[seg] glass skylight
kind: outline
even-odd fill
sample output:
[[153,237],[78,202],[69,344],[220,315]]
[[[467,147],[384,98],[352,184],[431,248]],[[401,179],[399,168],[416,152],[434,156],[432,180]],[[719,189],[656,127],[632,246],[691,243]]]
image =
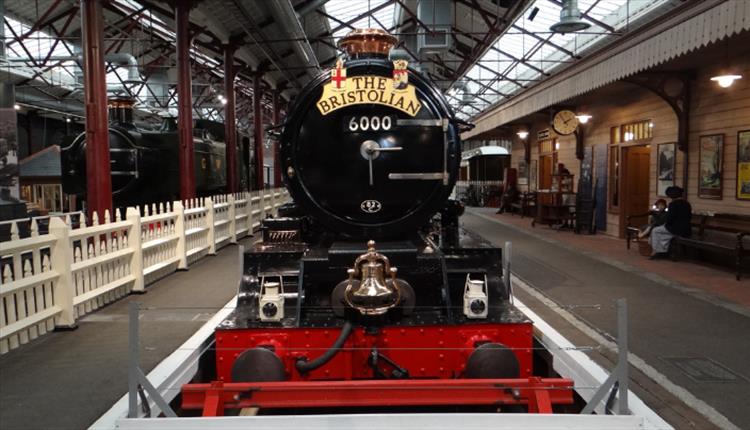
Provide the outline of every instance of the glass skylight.
[[[553,33],[548,28],[559,20],[560,6],[551,0],[535,0],[504,34],[500,36],[480,59],[451,90],[451,103],[459,116],[465,119],[474,116],[496,102],[508,98],[572,63],[586,50],[603,41],[610,40],[627,31],[629,24],[653,11],[669,0],[579,0],[579,9],[589,17],[583,19],[592,24],[590,28],[582,32],[565,34]],[[532,22],[528,20],[529,12],[535,8],[540,9]]]
[[[329,0],[324,7],[326,14],[329,15],[328,21],[331,30],[336,30],[333,34],[333,39],[332,43],[337,44],[338,40],[350,32],[354,28],[377,28],[388,30],[393,27],[394,21],[395,10],[397,3],[386,4],[389,0]],[[364,14],[368,15],[352,22],[357,17]],[[367,11],[375,11],[370,13]]]

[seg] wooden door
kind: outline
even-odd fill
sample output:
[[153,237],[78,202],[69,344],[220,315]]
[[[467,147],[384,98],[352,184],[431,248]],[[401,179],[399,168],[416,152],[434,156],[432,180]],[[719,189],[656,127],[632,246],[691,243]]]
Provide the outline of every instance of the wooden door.
[[[622,178],[623,189],[622,190],[622,204],[620,229],[623,236],[628,216],[648,213],[650,200],[649,202],[650,152],[649,146],[634,146],[625,148],[624,155],[625,160]],[[634,220],[638,223],[647,222],[647,218]]]
[[552,182],[552,177],[554,161],[552,155],[541,155],[539,162],[539,180],[538,184],[539,189],[550,190]]

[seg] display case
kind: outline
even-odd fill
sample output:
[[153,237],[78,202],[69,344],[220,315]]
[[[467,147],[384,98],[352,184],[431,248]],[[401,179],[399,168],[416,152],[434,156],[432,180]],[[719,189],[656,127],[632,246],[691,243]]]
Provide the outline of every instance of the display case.
[[544,224],[559,228],[568,227],[573,227],[575,216],[576,194],[573,190],[574,179],[574,175],[570,174],[553,174],[550,189],[548,190],[539,190],[537,194],[536,215],[531,225]]
[[550,176],[552,180],[550,191],[554,192],[571,193],[573,192],[574,174],[554,174]]

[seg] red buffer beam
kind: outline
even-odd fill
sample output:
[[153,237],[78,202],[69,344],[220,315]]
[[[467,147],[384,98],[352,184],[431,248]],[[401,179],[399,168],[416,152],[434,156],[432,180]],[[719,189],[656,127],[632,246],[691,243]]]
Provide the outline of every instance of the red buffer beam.
[[330,407],[379,407],[456,405],[527,405],[530,413],[553,413],[552,405],[568,405],[573,403],[573,381],[569,379],[531,377],[527,378],[510,379],[368,380],[334,381],[265,382],[255,383],[223,383],[218,381],[208,384],[186,384],[182,390],[182,408],[187,409],[198,409],[203,411],[203,416],[223,416],[226,409],[257,408],[307,408]]

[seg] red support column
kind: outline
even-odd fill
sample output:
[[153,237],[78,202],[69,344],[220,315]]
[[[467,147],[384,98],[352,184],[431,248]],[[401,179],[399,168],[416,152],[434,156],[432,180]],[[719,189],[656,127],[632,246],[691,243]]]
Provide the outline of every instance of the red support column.
[[103,23],[102,0],[82,0],[81,5],[84,85],[85,107],[86,153],[87,191],[87,211],[90,218],[97,212],[99,219],[103,219],[105,210],[112,210],[112,195],[108,130],[106,79],[105,65],[103,55]]
[[[281,164],[279,150],[280,142],[276,139],[274,146],[273,183],[273,187],[282,187]],[[275,89],[272,94],[273,113],[272,120],[273,126],[278,126],[280,121],[280,89]]]
[[264,170],[263,126],[261,105],[262,91],[261,85],[262,77],[262,73],[255,72],[253,82],[253,113],[254,135],[254,151],[256,171],[256,188],[261,190],[265,188],[264,183]]
[[233,62],[234,60],[233,55],[236,49],[235,45],[232,44],[224,46],[224,52],[225,96],[226,100],[225,111],[225,131],[226,153],[227,185],[227,191],[235,194],[238,190],[237,165],[236,126],[236,102],[234,84],[234,80],[236,72]]
[[190,32],[189,12],[193,2],[189,0],[178,0],[175,7],[176,37],[178,80],[177,86],[178,96],[178,123],[179,145],[180,199],[190,199],[196,196],[194,161],[192,104],[192,85],[190,61],[190,50],[192,39]]

